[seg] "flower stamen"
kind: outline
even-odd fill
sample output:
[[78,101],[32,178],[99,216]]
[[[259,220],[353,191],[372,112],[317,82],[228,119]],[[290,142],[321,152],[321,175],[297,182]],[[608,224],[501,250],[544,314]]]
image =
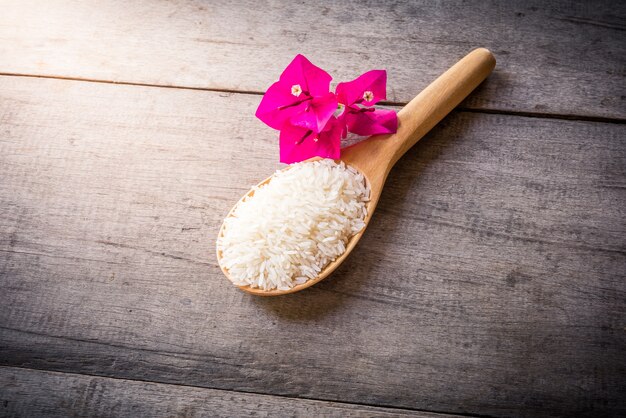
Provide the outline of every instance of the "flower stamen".
[[299,97],[302,92],[302,89],[300,85],[298,84],[296,84],[291,87],[291,94],[297,97]]
[[374,95],[372,91],[365,91],[363,95],[363,97],[364,101],[369,102],[373,100],[374,99]]

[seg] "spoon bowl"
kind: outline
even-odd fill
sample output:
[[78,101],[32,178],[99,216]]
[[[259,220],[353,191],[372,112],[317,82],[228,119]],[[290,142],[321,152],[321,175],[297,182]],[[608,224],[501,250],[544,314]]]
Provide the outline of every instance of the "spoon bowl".
[[[347,242],[345,252],[324,267],[317,277],[286,290],[265,290],[248,286],[237,286],[242,290],[259,296],[276,296],[296,292],[307,288],[326,278],[345,260],[361,238],[370,221],[378,203],[386,179],[391,169],[402,155],[429,131],[454,108],[489,75],[495,66],[495,58],[486,48],[478,48],[467,55],[439,77],[398,112],[398,131],[393,134],[372,136],[342,151],[341,161],[357,170],[364,175],[370,189],[370,199],[366,206],[367,212],[364,222],[365,226]],[[232,216],[234,210],[241,202],[253,196],[256,188],[252,188],[232,209],[226,217]],[[270,183],[272,176],[260,182],[256,187]],[[220,263],[223,273],[230,278],[229,273]],[[223,257],[218,247],[217,252],[218,261]],[[223,236],[223,223],[218,236]],[[319,160],[315,157],[306,161]],[[284,170],[291,169],[288,165]]]
[[[325,278],[333,272],[343,261],[347,257],[358,242],[363,234],[370,220],[379,197],[380,192],[375,198],[371,187],[371,183],[365,174],[363,173],[370,189],[370,199],[366,204],[366,216],[364,220],[365,226],[356,234],[351,237],[346,245],[346,250],[337,258],[331,262],[322,270],[318,276],[303,283],[286,290],[272,289],[274,290],[265,290],[248,286],[238,286],[240,289],[253,294],[263,296],[275,296],[292,293],[305,289],[317,283]],[[253,196],[256,188],[263,186],[270,182],[274,176],[272,175],[258,184],[239,200],[239,202],[232,208],[227,217],[230,217],[240,203]],[[220,264],[220,268],[225,275],[229,278],[229,273],[227,269]],[[351,164],[346,161],[345,157],[342,157],[341,161],[358,169],[356,165]],[[310,162],[322,159],[318,157],[315,157],[304,161]],[[218,260],[222,258],[221,252],[218,247],[217,252]],[[223,234],[223,223],[219,233],[220,238]],[[291,166],[287,166],[282,170],[288,170]]]

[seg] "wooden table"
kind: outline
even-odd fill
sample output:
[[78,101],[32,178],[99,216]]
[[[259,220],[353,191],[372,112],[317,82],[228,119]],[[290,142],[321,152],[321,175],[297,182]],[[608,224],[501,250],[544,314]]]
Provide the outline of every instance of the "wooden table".
[[[381,2],[279,2],[4,0],[0,16],[0,416],[398,416],[625,416],[626,406],[626,8],[625,2]],[[277,134],[253,117],[261,95],[296,53],[302,53],[342,81],[375,67],[389,70],[389,105],[399,108],[464,54],[480,45],[491,49],[499,62],[494,73],[480,88],[402,159],[391,174],[372,223],[357,249],[332,277],[302,293],[276,298],[258,298],[237,290],[223,278],[214,256],[214,243],[221,220],[241,194],[278,167]]]

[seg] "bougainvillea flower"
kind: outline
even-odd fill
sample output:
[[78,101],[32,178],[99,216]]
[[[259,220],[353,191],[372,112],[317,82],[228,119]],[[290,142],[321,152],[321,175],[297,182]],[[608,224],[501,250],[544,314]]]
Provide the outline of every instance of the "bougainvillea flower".
[[[339,103],[346,107],[340,118],[345,122],[348,131],[361,135],[368,135],[392,133],[397,132],[397,115],[393,110],[376,109],[369,107],[386,98],[386,70],[373,70],[363,74],[353,81],[341,83],[337,86],[336,91]],[[345,128],[342,136],[346,134]]]
[[396,113],[391,110],[377,110],[371,106],[386,98],[386,70],[375,70],[365,73],[353,81],[338,84],[336,94],[329,91],[331,76],[301,55],[297,55],[282,73],[278,81],[271,85],[265,94],[256,112],[256,116],[269,126],[280,131],[280,161],[286,163],[298,162],[317,156],[325,158],[339,159],[340,155],[341,138],[346,137],[348,131],[361,135],[383,134],[396,132],[398,123]]
[[328,92],[332,78],[328,73],[313,64],[306,58],[299,53],[283,72],[278,80],[266,92],[256,112],[256,116],[270,127],[281,130],[285,124],[293,119],[292,124],[310,129],[317,133],[321,132],[337,107],[337,102],[334,94]]
[[344,127],[333,115],[326,124],[322,132],[316,133],[312,130],[305,127],[292,125],[288,123],[284,125],[280,133],[280,161],[288,164],[305,160],[317,156],[324,158],[340,159],[341,133]]

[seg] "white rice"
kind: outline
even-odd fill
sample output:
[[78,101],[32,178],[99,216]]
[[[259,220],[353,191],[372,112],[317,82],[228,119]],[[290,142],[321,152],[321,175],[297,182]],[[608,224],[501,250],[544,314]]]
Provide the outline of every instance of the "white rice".
[[325,266],[344,253],[348,240],[363,228],[366,214],[366,203],[369,199],[369,189],[363,176],[353,168],[329,159],[293,164],[289,169],[276,172],[269,183],[255,189],[253,196],[246,198],[237,205],[230,217],[224,219],[223,235],[218,238],[217,247],[221,255],[218,263],[227,270],[234,284],[269,290],[274,289],[285,290],[316,277]]

